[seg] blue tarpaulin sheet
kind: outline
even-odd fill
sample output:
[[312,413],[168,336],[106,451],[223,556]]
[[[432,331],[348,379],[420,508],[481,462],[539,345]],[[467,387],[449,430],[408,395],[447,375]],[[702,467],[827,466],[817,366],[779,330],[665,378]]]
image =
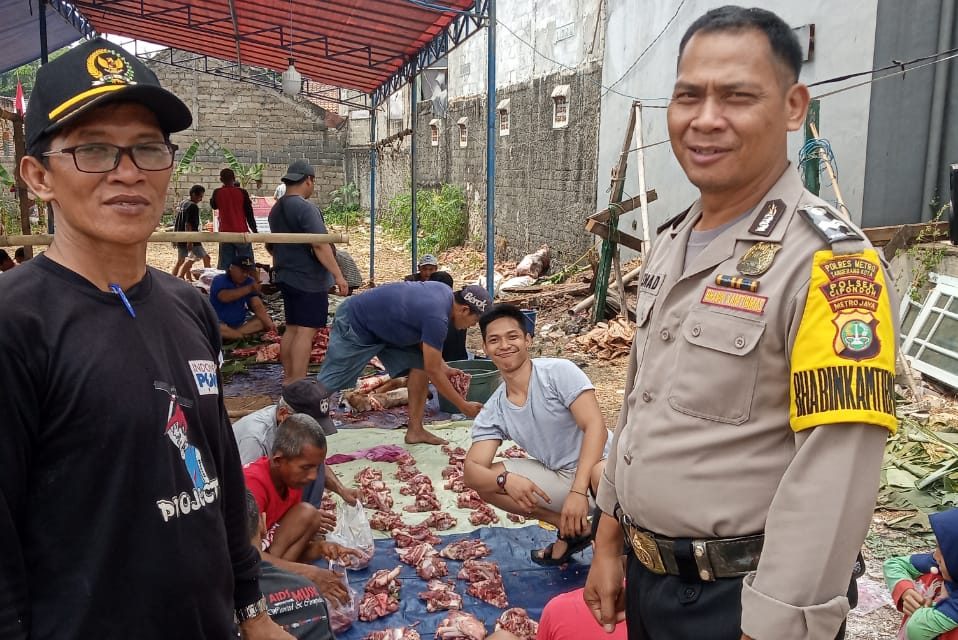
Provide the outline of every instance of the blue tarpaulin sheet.
[[[524,607],[533,619],[538,620],[545,604],[556,595],[582,587],[586,579],[592,555],[591,548],[579,554],[564,568],[541,567],[530,560],[530,550],[544,547],[555,540],[555,533],[535,525],[522,528],[485,527],[468,534],[442,536],[442,543],[435,546],[440,550],[447,544],[468,538],[481,538],[492,550],[492,555],[482,559],[498,563],[510,607]],[[361,596],[365,583],[376,570],[403,567],[400,576],[402,582],[400,607],[397,612],[371,622],[356,622],[347,630],[337,635],[338,640],[360,640],[371,631],[417,624],[415,628],[425,640],[431,640],[439,623],[448,613],[444,611],[428,613],[418,594],[426,589],[426,582],[417,576],[414,568],[399,561],[393,540],[376,540],[376,552],[369,567],[361,571],[351,571],[348,575],[350,586]],[[467,581],[455,579],[462,562],[447,560],[450,575],[442,579],[455,581],[457,592],[463,596],[463,610],[474,615],[485,623],[487,631],[491,633],[502,610],[466,594]]]
[[[0,72],[5,72],[40,58],[40,42],[38,4],[37,0],[0,0]],[[46,6],[48,51],[52,52],[83,37],[79,30],[67,22],[52,7]]]

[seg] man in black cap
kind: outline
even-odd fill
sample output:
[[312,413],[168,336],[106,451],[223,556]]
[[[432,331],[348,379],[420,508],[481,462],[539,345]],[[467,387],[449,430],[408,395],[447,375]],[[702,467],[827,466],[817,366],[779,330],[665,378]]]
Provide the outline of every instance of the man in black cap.
[[327,352],[317,379],[326,395],[353,386],[371,358],[377,355],[393,379],[408,374],[409,420],[405,443],[447,444],[445,440],[426,430],[423,425],[428,384],[431,380],[440,394],[455,404],[458,410],[469,417],[475,417],[482,408],[482,403],[467,401],[454,387],[449,378],[462,372],[450,367],[443,361],[442,350],[448,329],[466,329],[475,325],[492,301],[486,289],[472,284],[455,293],[444,283],[431,281],[419,283],[402,282],[384,285],[344,300],[337,309]]
[[273,331],[275,326],[261,298],[261,285],[258,279],[258,271],[251,257],[240,256],[233,259],[226,273],[217,275],[212,281],[210,287],[210,301],[220,322],[219,327],[223,340],[230,341],[239,340],[246,336],[265,331]]
[[[330,275],[342,297],[348,295],[349,287],[328,243],[304,244],[277,244],[272,247],[275,278],[283,297],[287,327],[282,339],[280,356],[284,371],[284,385],[306,376],[313,339],[318,329],[327,326],[328,292],[331,285]],[[306,160],[298,160],[290,165],[282,180],[286,187],[285,195],[276,202],[269,215],[270,230],[279,233],[328,233],[321,211],[308,200],[314,192],[315,170]]]
[[58,230],[48,251],[1,279],[0,298],[19,300],[0,318],[0,377],[6,408],[0,453],[0,637],[41,639],[224,638],[234,635],[234,615],[246,638],[289,638],[268,616],[258,583],[258,555],[246,536],[243,475],[220,390],[218,365],[220,341],[215,313],[191,285],[146,265],[147,242],[162,214],[176,149],[168,136],[191,126],[191,113],[140,61],[103,38],[82,43],[39,70],[26,115],[26,152],[19,169],[30,190],[54,209]]

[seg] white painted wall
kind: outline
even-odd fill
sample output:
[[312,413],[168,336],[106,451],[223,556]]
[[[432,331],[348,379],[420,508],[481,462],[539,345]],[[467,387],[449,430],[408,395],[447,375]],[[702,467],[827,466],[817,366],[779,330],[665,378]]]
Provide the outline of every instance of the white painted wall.
[[[496,84],[500,87],[523,82],[560,71],[565,67],[575,68],[586,63],[601,61],[604,47],[604,28],[601,8],[603,0],[511,0],[497,3],[497,55]],[[449,99],[486,94],[487,35],[485,30],[481,30],[448,54],[449,68]],[[552,60],[537,54],[519,38],[532,45],[538,51]]]
[[[645,144],[667,140],[666,110],[658,107],[665,106],[673,86],[679,41],[690,24],[708,10],[726,4],[725,0],[686,0],[665,32],[631,71],[626,71],[677,12],[678,0],[608,0],[607,36],[603,68],[603,85],[608,87],[622,78],[612,89],[644,101],[642,137]],[[824,0],[764,0],[761,7],[775,12],[793,27],[815,23],[814,57],[802,67],[801,80],[806,83],[872,68],[878,0],[841,4]],[[838,163],[839,181],[844,198],[856,221],[860,220],[865,169],[870,89],[866,86],[821,100],[821,135],[830,141]],[[697,191],[688,182],[667,143],[645,150],[646,187],[657,189],[659,200],[650,205],[650,227],[654,238],[654,229],[696,199]],[[599,144],[599,173],[597,183],[597,203],[607,203],[610,171],[619,157],[632,99],[608,91],[602,99]],[[638,195],[637,153],[630,154],[625,191],[631,195]],[[623,217],[620,227],[642,238],[641,219],[638,210]],[[796,165],[803,134],[797,131],[789,139],[789,157]],[[821,194],[827,200],[833,199],[825,178]],[[841,85],[812,89],[813,96]]]

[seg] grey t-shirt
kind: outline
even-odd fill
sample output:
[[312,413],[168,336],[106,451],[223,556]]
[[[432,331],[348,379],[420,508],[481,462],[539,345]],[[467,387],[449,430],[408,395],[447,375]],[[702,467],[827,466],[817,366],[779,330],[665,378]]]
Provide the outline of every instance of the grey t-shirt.
[[264,456],[269,455],[275,438],[275,430],[277,426],[276,415],[277,405],[270,405],[245,416],[233,424],[233,430],[240,455],[242,464],[246,465]]
[[[273,244],[274,266],[276,270],[276,281],[307,292],[327,292],[333,281],[331,275],[322,265],[309,254],[311,249],[309,244]],[[321,211],[312,203],[297,195],[290,195],[282,198],[274,205],[269,214],[269,224],[271,232],[284,233],[328,233]]]
[[[533,457],[552,470],[567,470],[576,468],[584,435],[578,426],[569,408],[582,392],[595,389],[587,376],[573,363],[565,359],[549,358],[537,358],[532,360],[533,367],[526,401],[523,406],[517,406],[508,400],[504,382],[495,390],[473,422],[471,439],[475,442],[486,440],[513,440]],[[604,449],[607,454],[611,438],[611,432]]]

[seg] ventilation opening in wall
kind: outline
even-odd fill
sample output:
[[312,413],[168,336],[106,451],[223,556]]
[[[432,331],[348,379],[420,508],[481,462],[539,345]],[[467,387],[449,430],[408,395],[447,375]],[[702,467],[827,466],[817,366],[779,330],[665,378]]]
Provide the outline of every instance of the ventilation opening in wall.
[[510,132],[510,99],[504,99],[497,105],[497,109],[499,117],[499,137],[508,136]]
[[430,126],[431,146],[439,146],[440,123],[440,119],[432,119],[430,122]]
[[462,117],[457,120],[458,129],[459,133],[459,146],[463,148],[467,147],[468,143],[468,117]]
[[569,120],[569,85],[557,85],[552,92],[553,108],[553,128],[562,128],[567,127]]

